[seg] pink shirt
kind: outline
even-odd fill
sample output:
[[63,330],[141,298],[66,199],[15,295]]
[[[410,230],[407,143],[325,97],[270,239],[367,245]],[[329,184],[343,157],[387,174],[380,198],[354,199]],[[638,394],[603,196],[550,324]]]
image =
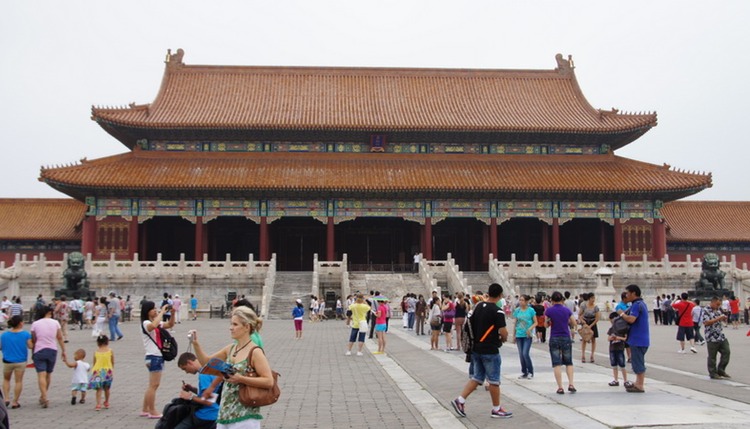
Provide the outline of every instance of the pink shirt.
[[57,345],[57,332],[61,330],[61,325],[56,319],[45,317],[32,323],[31,327],[31,331],[34,335],[36,339],[33,352],[35,353],[40,350],[47,349],[58,350]]

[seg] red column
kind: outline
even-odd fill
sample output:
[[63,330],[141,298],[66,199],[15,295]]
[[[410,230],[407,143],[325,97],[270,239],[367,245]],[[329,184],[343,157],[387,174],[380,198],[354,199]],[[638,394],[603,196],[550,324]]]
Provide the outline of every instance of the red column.
[[327,220],[326,241],[326,261],[333,261],[335,258],[335,240],[334,229],[334,218],[330,215]]
[[490,225],[483,225],[482,234],[482,254],[483,252],[482,260],[482,264],[488,264],[488,258],[490,251],[489,240],[490,242],[489,235]]
[[130,222],[128,233],[128,251],[129,259],[132,260],[139,247],[138,244],[138,239],[139,235],[138,228],[138,220],[137,216],[133,216]]
[[85,256],[89,254],[94,255],[96,247],[96,228],[97,222],[95,216],[88,216],[83,220],[83,225],[81,251]]
[[493,257],[498,258],[498,238],[497,233],[498,235],[497,219],[493,217],[490,223],[490,252],[495,256]]
[[270,260],[268,231],[267,218],[263,215],[260,220],[260,241],[259,245],[260,251],[260,261],[266,261]]
[[653,250],[652,254],[655,260],[661,260],[665,256],[666,252],[666,240],[665,227],[664,222],[660,219],[654,219],[652,227]]
[[622,225],[620,219],[616,218],[614,221],[614,244],[613,242],[614,248],[614,260],[618,261],[620,260],[624,250],[623,248],[623,244]]
[[432,241],[431,222],[431,218],[426,216],[425,220],[424,231],[424,235],[423,239],[425,245],[423,249],[423,257],[427,260],[432,260],[433,257],[432,252]]
[[550,240],[549,227],[546,223],[542,222],[541,226],[542,254],[541,257],[543,261],[549,261],[554,259],[550,257]]
[[556,259],[556,256],[560,254],[560,241],[559,222],[559,218],[552,218],[552,252],[551,259]]
[[204,231],[203,216],[197,216],[195,225],[194,260],[202,260],[204,252]]

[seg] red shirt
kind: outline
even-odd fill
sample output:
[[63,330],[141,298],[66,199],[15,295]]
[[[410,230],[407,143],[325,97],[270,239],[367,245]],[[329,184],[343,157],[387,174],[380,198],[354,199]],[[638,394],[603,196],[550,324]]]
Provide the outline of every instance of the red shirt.
[[735,300],[730,300],[729,305],[730,303],[730,313],[733,314],[739,314],[739,300],[737,299],[733,299]]
[[678,315],[681,315],[680,319],[678,322],[678,326],[685,327],[693,327],[692,313],[692,309],[695,305],[693,302],[685,300],[680,300],[672,304],[672,307],[677,311]]

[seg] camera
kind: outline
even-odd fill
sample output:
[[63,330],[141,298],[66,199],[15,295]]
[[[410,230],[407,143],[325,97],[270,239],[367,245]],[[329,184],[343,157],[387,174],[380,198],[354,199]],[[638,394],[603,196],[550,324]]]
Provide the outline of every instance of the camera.
[[191,342],[192,342],[194,338],[194,330],[189,330],[191,331],[188,331],[187,337],[190,343]]

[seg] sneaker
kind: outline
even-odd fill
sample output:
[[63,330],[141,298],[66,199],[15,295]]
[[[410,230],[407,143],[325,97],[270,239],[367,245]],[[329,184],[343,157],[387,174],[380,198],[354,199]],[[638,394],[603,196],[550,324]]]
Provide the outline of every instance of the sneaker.
[[702,346],[705,345],[705,340],[701,340],[698,344]]
[[362,352],[358,352],[357,351],[356,356],[363,356],[363,353]]
[[465,404],[460,403],[457,398],[453,400],[452,399],[451,404],[458,415],[462,417],[466,417],[466,414],[464,410],[464,406]]
[[72,397],[71,398],[71,405],[75,405],[76,403],[76,399],[78,399],[74,396]]
[[680,354],[684,354],[686,353],[684,349],[680,349],[676,352]]
[[532,379],[534,378],[534,374],[533,373],[529,373],[528,375],[528,379]]
[[351,356],[352,352],[351,354],[351,351],[348,351],[344,354],[347,356]]
[[726,374],[728,373],[722,372],[717,374],[719,375],[719,376],[725,379],[731,379],[730,375]]
[[491,417],[494,418],[511,418],[513,413],[505,410],[505,409],[501,407],[498,411],[492,410],[491,413]]
[[694,348],[696,347],[691,347],[690,350],[692,353],[697,353],[697,349]]
[[527,379],[530,377],[526,374],[523,374],[519,376],[518,379]]

